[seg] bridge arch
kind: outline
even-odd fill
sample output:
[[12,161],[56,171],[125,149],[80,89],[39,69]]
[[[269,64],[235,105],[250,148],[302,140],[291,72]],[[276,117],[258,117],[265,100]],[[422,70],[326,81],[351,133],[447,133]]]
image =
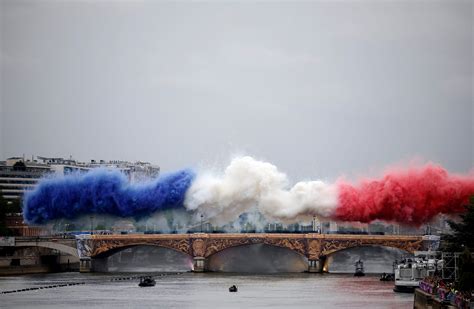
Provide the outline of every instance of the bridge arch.
[[336,252],[357,247],[361,247],[374,246],[394,248],[402,250],[408,253],[414,253],[414,251],[419,250],[422,246],[422,240],[410,241],[406,241],[394,239],[386,239],[384,240],[372,239],[352,239],[332,241],[326,241],[322,246],[320,256],[328,256]]
[[275,244],[269,243],[262,241],[263,242],[258,242],[243,244],[238,244],[226,247],[223,248],[218,251],[212,253],[208,255],[206,255],[206,258],[212,258],[214,255],[219,254],[228,250],[237,249],[240,247],[245,247],[258,246],[262,245],[264,247],[274,248],[287,250],[292,252],[303,258],[307,258],[307,257],[304,253],[297,251],[292,248]]
[[128,244],[123,244],[112,247],[105,251],[103,251],[92,256],[94,258],[100,259],[109,257],[124,250],[131,248],[143,246],[150,247],[162,248],[174,251],[183,254],[192,258],[192,256],[189,252],[181,250],[178,248],[171,246],[166,246],[161,244],[142,242],[136,242],[138,243]]
[[323,272],[330,272],[334,271],[339,272],[354,272],[354,265],[357,260],[364,261],[365,271],[369,273],[374,273],[391,272],[393,269],[393,262],[409,252],[405,249],[397,248],[397,247],[374,244],[364,245],[348,247],[335,251],[321,258],[322,262]]
[[183,253],[192,257],[189,240],[187,239],[176,240],[158,239],[145,239],[139,238],[137,239],[107,240],[107,239],[96,241],[93,246],[92,252],[90,254],[90,258],[102,258],[110,256],[114,253],[118,252],[127,248],[139,246],[149,246],[160,247],[173,250],[178,252]]
[[209,256],[206,263],[206,270],[211,271],[223,272],[262,273],[276,273],[280,272],[287,273],[303,272],[308,270],[308,259],[300,253],[289,248],[261,242],[261,243],[244,244],[228,247]]
[[401,248],[393,246],[388,246],[380,244],[366,244],[368,245],[349,246],[351,247],[342,248],[338,250],[332,251],[328,253],[325,254],[326,257],[339,253],[346,251],[349,251],[356,248],[386,248],[397,249],[403,251],[408,254],[409,253],[414,253],[402,248]]
[[243,246],[253,245],[260,244],[274,247],[283,248],[290,250],[307,259],[305,240],[301,239],[275,238],[255,237],[245,237],[241,238],[237,238],[221,240],[208,240],[205,251],[203,255],[206,259],[218,253],[228,249]]
[[372,247],[387,248],[391,248],[401,250],[407,253],[412,253],[414,252],[402,246],[390,246],[382,244],[362,244],[360,245],[351,245],[346,247],[335,249],[324,251],[323,250],[322,255],[327,257],[340,252],[350,250],[355,248]]
[[190,255],[174,248],[157,244],[143,243],[128,244],[121,246],[117,246],[94,256],[91,259],[91,266],[93,271],[106,272],[137,272],[150,271],[154,272],[169,271],[187,271],[192,270],[193,264],[193,260]]
[[63,253],[79,258],[78,252],[77,249],[66,245],[54,242],[36,242],[32,241],[30,242],[17,242],[15,246],[18,247],[41,247],[56,250]]

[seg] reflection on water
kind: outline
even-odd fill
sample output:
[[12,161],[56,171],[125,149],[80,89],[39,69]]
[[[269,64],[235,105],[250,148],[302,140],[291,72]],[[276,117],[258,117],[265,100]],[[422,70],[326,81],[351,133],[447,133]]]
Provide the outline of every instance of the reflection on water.
[[[157,277],[156,287],[144,288],[138,287],[138,280],[112,282],[111,279],[118,274],[96,274],[63,273],[59,274],[34,275],[15,277],[0,277],[0,291],[66,282],[86,281],[84,285],[0,295],[0,306],[7,308],[127,308],[135,307],[146,308],[211,308],[215,307],[224,308],[368,308],[413,308],[413,294],[400,294],[392,292],[393,282],[380,282],[377,276],[369,276],[357,278],[347,274],[306,274],[244,275],[240,274],[206,273],[202,274],[188,273]],[[228,287],[234,284],[239,288],[238,293],[228,293]]]

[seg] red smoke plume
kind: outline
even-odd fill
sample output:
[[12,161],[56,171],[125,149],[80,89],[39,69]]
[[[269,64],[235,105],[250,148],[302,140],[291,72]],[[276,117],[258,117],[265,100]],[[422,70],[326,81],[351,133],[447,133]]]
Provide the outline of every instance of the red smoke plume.
[[380,180],[363,180],[356,187],[343,181],[339,182],[339,204],[335,215],[336,219],[344,221],[351,221],[370,222],[375,220],[394,221],[404,224],[418,226],[429,221],[435,216],[442,213],[447,214],[455,214],[464,212],[470,195],[474,195],[474,176],[449,175],[447,171],[439,166],[427,165],[423,167],[404,170],[397,170],[389,172]]

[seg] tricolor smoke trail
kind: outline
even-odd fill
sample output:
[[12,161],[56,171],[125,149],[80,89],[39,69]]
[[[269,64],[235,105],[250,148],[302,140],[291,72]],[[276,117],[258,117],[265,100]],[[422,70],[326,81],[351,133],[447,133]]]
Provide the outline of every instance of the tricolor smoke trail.
[[440,166],[430,164],[420,167],[388,171],[381,179],[365,179],[353,184],[340,180],[335,183],[329,184],[319,180],[299,182],[290,188],[287,176],[279,171],[274,165],[247,157],[241,157],[233,160],[221,175],[217,175],[204,171],[197,173],[188,169],[170,174],[148,182],[137,184],[130,184],[127,180],[126,176],[117,171],[95,170],[85,174],[77,174],[56,178],[42,180],[36,189],[25,195],[24,215],[27,222],[40,224],[56,219],[63,218],[72,219],[82,215],[93,214],[108,214],[123,217],[144,217],[163,210],[179,208],[198,212],[214,223],[222,224],[233,221],[241,214],[256,210],[268,219],[286,222],[306,221],[314,216],[340,221],[351,221],[368,222],[379,220],[415,225],[425,223],[440,213],[455,214],[463,212],[469,196],[474,194],[474,175],[463,176],[450,174]]

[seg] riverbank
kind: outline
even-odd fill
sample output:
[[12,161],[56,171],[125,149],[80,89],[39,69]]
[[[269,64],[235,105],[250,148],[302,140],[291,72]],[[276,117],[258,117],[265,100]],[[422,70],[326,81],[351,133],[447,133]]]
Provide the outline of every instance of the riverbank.
[[65,264],[57,265],[36,265],[14,266],[0,267],[0,276],[28,275],[29,274],[42,274],[64,272],[79,272],[79,263],[70,263],[69,265]]

